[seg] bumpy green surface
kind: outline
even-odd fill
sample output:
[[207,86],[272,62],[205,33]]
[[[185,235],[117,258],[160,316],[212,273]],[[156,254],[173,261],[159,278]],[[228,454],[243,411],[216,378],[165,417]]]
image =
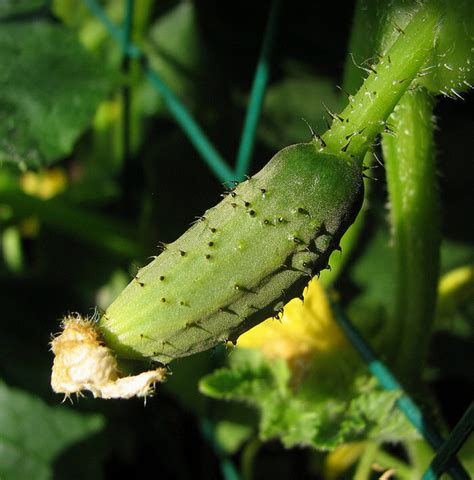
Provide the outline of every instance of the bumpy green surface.
[[362,197],[363,185],[360,167],[344,156],[325,153],[317,142],[290,146],[282,150],[257,174],[231,191],[217,206],[205,212],[202,218],[177,240],[165,247],[165,251],[140,271],[136,277],[106,311],[99,324],[107,345],[115,350],[117,355],[128,358],[149,358],[167,363],[174,359],[208,349],[228,340],[235,341],[240,334],[277,312],[290,299],[301,294],[310,277],[326,267],[330,253],[339,245],[339,240],[358,212]]
[[[416,84],[423,86],[434,94],[441,94],[456,98],[460,92],[471,90],[474,82],[474,2],[470,0],[425,0],[418,2],[411,0],[359,0],[359,7],[357,11],[356,23],[365,27],[356,29],[356,34],[353,39],[353,43],[359,46],[356,61],[365,62],[377,56],[374,52],[382,53],[398,38],[400,29],[404,30],[417,10],[422,6],[428,7],[426,15],[430,15],[429,8],[433,6],[444,13],[442,20],[437,26],[438,34],[431,54],[424,67],[416,79]],[[370,31],[371,35],[366,34]]]

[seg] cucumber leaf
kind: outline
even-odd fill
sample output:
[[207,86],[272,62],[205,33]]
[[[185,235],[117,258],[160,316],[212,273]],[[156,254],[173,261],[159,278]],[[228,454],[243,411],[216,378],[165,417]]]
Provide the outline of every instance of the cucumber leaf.
[[[237,400],[243,401],[257,408],[260,413],[260,435],[263,441],[279,437],[287,449],[299,445],[311,446],[320,450],[331,450],[344,443],[369,439],[380,441],[398,441],[418,438],[418,434],[397,408],[396,401],[401,393],[397,391],[388,392],[381,389],[375,380],[363,371],[356,375],[350,385],[339,385],[332,394],[325,385],[318,389],[318,375],[312,375],[303,380],[303,384],[296,388],[291,385],[292,377],[286,362],[282,360],[267,361],[257,350],[238,349],[233,353],[230,367],[217,370],[200,381],[201,392],[216,399]],[[337,366],[332,373],[337,376]]]
[[28,480],[33,479],[40,480],[52,478],[52,463],[62,451],[73,444],[101,430],[104,421],[100,415],[87,415],[76,412],[62,406],[50,407],[37,397],[26,392],[11,388],[0,381],[0,478],[7,478],[11,480]]
[[100,101],[104,99],[111,86],[112,76],[92,55],[85,51],[73,33],[62,26],[43,21],[29,22],[10,22],[2,24],[0,31],[0,63],[2,67],[0,74],[0,162],[11,162],[23,168],[41,167],[70,154],[77,139],[89,125]]
[[[195,110],[199,101],[199,89],[204,86],[209,88],[209,76],[204,76],[207,71],[206,53],[197,20],[195,6],[190,2],[181,2],[167,13],[159,17],[151,27],[149,37],[145,46],[151,66],[172,89],[175,93],[191,110]],[[150,92],[150,88],[147,83],[147,87],[142,93],[144,107],[151,113],[152,108],[160,115],[167,115],[167,109],[163,100],[156,92]],[[150,97],[154,97],[154,101],[150,101]]]

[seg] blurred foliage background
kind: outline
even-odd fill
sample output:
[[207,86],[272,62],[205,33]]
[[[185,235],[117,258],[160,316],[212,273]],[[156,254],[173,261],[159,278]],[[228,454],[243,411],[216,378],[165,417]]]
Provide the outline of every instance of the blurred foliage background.
[[[278,440],[256,445],[256,412],[239,404],[216,402],[198,393],[197,383],[203,375],[224,364],[230,352],[222,348],[172,363],[173,375],[144,406],[142,400],[104,401],[82,398],[71,407],[50,391],[49,380],[52,357],[47,348],[51,333],[58,330],[60,318],[68,312],[92,313],[95,306],[105,308],[156,250],[159,241],[172,241],[203,211],[218,202],[223,188],[171,117],[163,101],[144,76],[138,61],[125,61],[120,48],[81,0],[0,0],[0,266],[2,318],[0,330],[0,477],[8,479],[103,479],[154,475],[164,478],[221,478],[229,461],[258,478],[321,478],[323,455],[304,447],[285,450]],[[250,89],[271,2],[218,2],[198,0],[192,2],[137,0],[131,38],[147,55],[150,63],[185,104],[230,165],[234,164]],[[341,83],[353,11],[351,1],[340,5],[304,0],[284,3],[272,60],[272,72],[259,127],[251,172],[256,172],[282,147],[311,137],[302,116],[318,131],[325,130],[323,103],[336,111],[344,102],[335,85]],[[442,273],[474,263],[474,226],[469,217],[474,200],[472,150],[472,93],[462,101],[440,100],[437,109],[437,139],[443,219]],[[383,330],[383,317],[390,308],[392,268],[383,167],[375,172],[378,182],[372,182],[364,232],[336,284],[342,301],[360,325],[369,317]],[[474,384],[472,347],[474,307],[472,279],[461,296],[440,307],[426,377],[448,425],[452,427],[467,407]],[[110,0],[101,3],[112,20],[121,23],[126,1]]]

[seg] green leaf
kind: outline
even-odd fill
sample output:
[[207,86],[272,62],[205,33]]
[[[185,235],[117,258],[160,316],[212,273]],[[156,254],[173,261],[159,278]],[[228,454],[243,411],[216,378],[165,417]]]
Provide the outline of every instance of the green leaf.
[[0,19],[13,16],[32,12],[46,5],[47,1],[45,0],[0,0]]
[[111,75],[93,56],[84,50],[72,32],[61,26],[41,21],[35,22],[13,22],[2,24],[0,31],[0,62],[2,69],[0,76],[0,161],[11,162],[23,167],[37,167],[48,164],[70,153],[77,139],[90,123],[100,101],[104,99],[111,86]]
[[201,392],[215,398],[244,401],[257,408],[260,413],[260,435],[264,440],[279,438],[287,448],[299,445],[307,445],[322,450],[331,450],[343,443],[362,440],[397,441],[418,438],[418,434],[397,408],[396,403],[400,393],[396,391],[388,392],[382,390],[374,379],[359,369],[353,372],[353,377],[344,384],[345,374],[340,382],[332,382],[332,392],[325,378],[328,374],[337,375],[340,367],[334,365],[337,361],[333,361],[331,366],[325,366],[333,372],[318,370],[317,374],[307,376],[297,388],[290,384],[293,380],[287,364],[281,360],[267,361],[257,350],[238,349],[232,356],[230,368],[220,369],[202,379],[200,383]]
[[200,383],[199,387],[201,392],[207,395],[215,398],[230,399],[243,399],[251,401],[256,400],[267,396],[269,392],[273,390],[276,385],[276,380],[267,364],[263,362],[259,365],[248,365],[231,369],[227,368],[218,369],[212,374],[203,378]]
[[[189,2],[181,2],[167,13],[159,18],[152,26],[146,48],[151,67],[156,71],[171,88],[178,97],[192,109],[196,107],[197,98],[199,87],[208,86],[208,77],[202,78],[207,74],[205,54],[205,49],[202,42],[194,5]],[[163,99],[154,92],[153,93],[156,98],[152,105],[158,113],[167,113]],[[151,90],[146,88],[142,94],[146,96],[143,98],[144,108],[150,111]]]
[[5,478],[9,480],[33,479],[38,480],[52,478],[52,463],[62,451],[71,445],[99,431],[103,426],[103,418],[98,415],[87,415],[75,412],[62,406],[50,407],[37,397],[25,392],[7,386],[0,381],[0,478]]

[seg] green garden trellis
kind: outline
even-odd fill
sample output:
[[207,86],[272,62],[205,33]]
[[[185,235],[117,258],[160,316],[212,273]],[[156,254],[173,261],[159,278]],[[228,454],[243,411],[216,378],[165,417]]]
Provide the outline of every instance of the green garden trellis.
[[[151,68],[145,55],[131,40],[133,18],[134,0],[125,0],[125,14],[122,28],[114,25],[96,0],[83,0],[90,10],[101,22],[110,34],[122,46],[122,67],[125,72],[129,71],[131,58],[141,63],[145,77],[162,97],[169,111],[208,167],[221,182],[244,179],[250,165],[255,139],[256,130],[260,116],[269,76],[270,56],[275,37],[282,0],[273,0],[264,36],[262,47],[255,74],[239,147],[235,169],[230,167],[180,100],[158,74]],[[377,357],[348,318],[339,304],[331,303],[338,323],[366,363],[370,372],[375,376],[384,389],[400,391],[401,395],[397,402],[398,407],[435,451],[434,458],[422,478],[426,480],[437,479],[444,472],[448,472],[454,480],[470,479],[469,475],[456,457],[457,453],[474,429],[474,404],[473,402],[445,441],[435,426],[428,421],[414,401],[404,392],[403,388],[391,372]],[[221,470],[225,479],[234,480],[239,478],[237,471],[228,458],[222,453],[213,436],[213,427],[208,420],[204,420],[202,427],[203,434],[209,439],[221,462]],[[124,105],[124,152],[128,155],[130,94],[129,87],[123,87]]]

